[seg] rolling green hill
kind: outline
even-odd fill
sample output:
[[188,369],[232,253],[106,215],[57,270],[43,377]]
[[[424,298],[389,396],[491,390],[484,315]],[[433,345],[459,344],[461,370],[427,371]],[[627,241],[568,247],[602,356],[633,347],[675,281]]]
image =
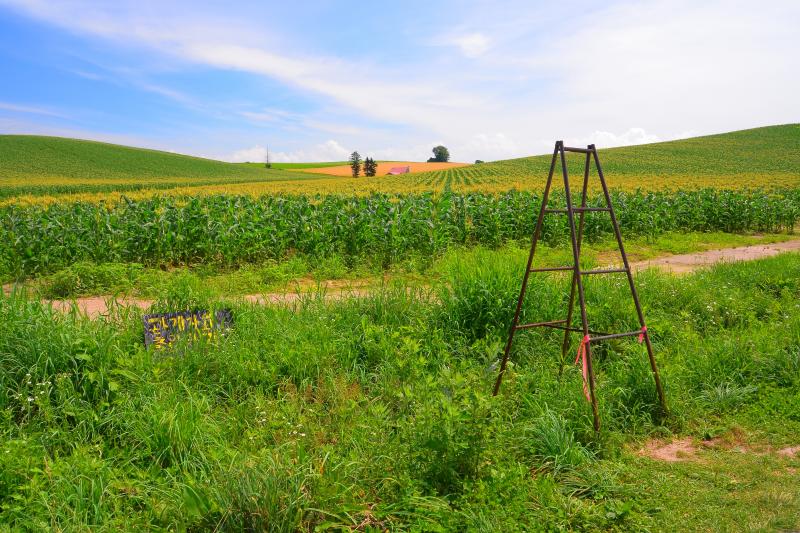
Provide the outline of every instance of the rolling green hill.
[[283,170],[235,164],[166,152],[91,141],[54,137],[19,135],[0,135],[0,198],[24,194],[49,194],[139,190],[144,189],[165,189],[190,185],[209,185],[232,184],[278,180],[318,179],[318,176]]
[[0,135],[0,175],[4,178],[30,178],[38,176],[57,176],[69,179],[113,179],[182,177],[187,178],[263,178],[267,170],[262,167],[240,165],[166,152],[91,141],[54,137],[7,135]]
[[[653,180],[662,180],[675,187],[691,187],[701,181],[706,186],[714,186],[729,179],[760,180],[751,186],[770,186],[770,180],[796,182],[800,177],[800,123],[750,129],[673,141],[607,149],[598,146],[604,171],[611,179],[620,178],[629,182],[631,178],[640,179],[645,187]],[[551,159],[551,154],[506,160],[465,167],[413,175],[416,182],[434,185],[447,181],[452,185],[481,183],[508,184],[519,178],[541,178],[547,175]],[[571,174],[581,171],[584,155],[569,153]]]

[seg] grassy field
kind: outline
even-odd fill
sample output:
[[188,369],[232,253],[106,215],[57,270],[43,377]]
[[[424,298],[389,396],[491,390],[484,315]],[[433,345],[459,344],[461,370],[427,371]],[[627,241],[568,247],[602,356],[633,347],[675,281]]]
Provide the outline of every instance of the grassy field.
[[[155,353],[142,348],[140,311],[119,309],[107,320],[89,321],[75,314],[60,315],[21,295],[0,296],[0,359],[3,363],[0,375],[0,522],[13,530],[120,530],[147,529],[314,531],[595,531],[774,531],[800,528],[800,458],[777,452],[800,443],[800,255],[794,254],[746,264],[726,265],[681,278],[647,272],[636,276],[672,413],[666,419],[659,411],[644,350],[634,339],[608,342],[595,352],[603,432],[592,432],[591,411],[582,396],[579,370],[569,365],[559,381],[560,333],[532,331],[519,335],[512,366],[499,397],[490,397],[494,370],[519,287],[524,258],[480,250],[449,264],[439,283],[422,293],[391,285],[369,298],[332,302],[309,296],[294,308],[253,306],[236,301],[214,301],[203,284],[178,281],[153,307],[165,310],[225,305],[234,309],[234,328],[223,338]],[[623,285],[607,276],[586,282],[592,325],[602,330],[634,330],[634,315]],[[525,320],[562,318],[568,280],[543,275],[533,280]],[[694,440],[697,456],[667,464],[640,451],[676,437]]]
[[[53,273],[14,284],[15,288],[45,299],[65,299],[95,296],[126,296],[154,300],[181,284],[191,287],[201,287],[210,296],[217,299],[244,295],[298,293],[325,291],[330,294],[345,293],[361,294],[366,290],[379,289],[387,283],[402,283],[410,287],[427,287],[446,278],[454,263],[484,256],[491,250],[495,261],[520,261],[526,259],[529,249],[526,243],[510,242],[501,247],[490,249],[483,246],[454,246],[438,257],[412,255],[386,269],[379,263],[361,261],[348,264],[339,255],[313,260],[298,254],[283,262],[269,260],[226,268],[220,265],[174,267],[167,269],[135,263],[96,263],[84,261],[73,263]],[[694,253],[711,250],[781,242],[798,238],[785,233],[747,235],[719,232],[669,232],[653,237],[628,238],[625,245],[630,262],[644,261],[669,255]],[[582,261],[587,268],[604,267],[621,262],[614,238],[605,238],[594,242],[584,241],[581,251]],[[552,246],[542,242],[537,248],[537,266],[561,266],[570,262],[572,252],[567,242]]]
[[[69,139],[17,136],[0,136],[0,203],[31,204],[81,200],[88,201],[117,200],[121,193],[132,199],[142,199],[161,194],[184,196],[204,196],[222,194],[241,194],[255,196],[281,194],[414,194],[445,191],[499,193],[512,189],[538,191],[542,189],[550,159],[549,155],[501,161],[445,170],[408,175],[352,178],[305,174],[298,170],[264,169],[262,164],[231,164],[165,153]],[[610,186],[618,190],[686,190],[702,188],[733,189],[779,189],[800,188],[800,124],[767,127],[656,144],[600,150],[600,155]],[[573,174],[579,174],[580,157],[569,157]],[[285,168],[298,168],[297,163]]]

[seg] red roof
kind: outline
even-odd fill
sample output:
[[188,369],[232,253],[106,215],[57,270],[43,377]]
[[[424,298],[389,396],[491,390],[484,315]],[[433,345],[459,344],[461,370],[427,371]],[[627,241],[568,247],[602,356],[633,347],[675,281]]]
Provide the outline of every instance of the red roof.
[[388,173],[386,174],[390,175],[394,175],[408,173],[410,172],[410,166],[402,166],[400,167],[392,167]]

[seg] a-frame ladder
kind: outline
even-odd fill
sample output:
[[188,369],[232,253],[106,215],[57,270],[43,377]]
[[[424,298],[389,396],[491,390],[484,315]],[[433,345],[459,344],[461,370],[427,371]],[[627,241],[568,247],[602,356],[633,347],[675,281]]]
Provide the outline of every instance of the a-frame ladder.
[[[645,343],[660,403],[663,413],[668,413],[665,398],[645,321],[607,186],[595,146],[591,144],[584,148],[565,147],[562,141],[556,141],[542,201],[532,239],[531,247],[515,312],[493,393],[497,395],[506,369],[515,333],[520,330],[538,327],[546,327],[564,330],[561,361],[562,367],[568,351],[571,332],[580,332],[583,336],[575,363],[582,363],[584,380],[584,392],[592,407],[595,432],[600,430],[600,423],[595,388],[595,379],[592,364],[591,345],[596,342],[623,337],[639,336],[639,340]],[[622,273],[626,274],[640,326],[640,330],[618,333],[602,333],[591,330],[588,323],[584,293],[583,275]],[[572,271],[572,280],[566,318],[562,320],[524,324],[518,324],[531,272]],[[586,212],[608,212],[623,263],[623,267],[589,270],[581,270],[580,257],[584,226],[584,217]],[[573,255],[573,265],[568,266],[531,269],[545,214],[567,215]],[[573,206],[565,151],[586,154],[580,207]],[[560,158],[567,209],[551,209],[547,207],[556,163]],[[587,193],[591,163],[594,162],[605,199],[605,207],[587,207]],[[577,292],[581,323],[579,328],[572,325],[574,304]],[[578,214],[577,226],[574,218]]]

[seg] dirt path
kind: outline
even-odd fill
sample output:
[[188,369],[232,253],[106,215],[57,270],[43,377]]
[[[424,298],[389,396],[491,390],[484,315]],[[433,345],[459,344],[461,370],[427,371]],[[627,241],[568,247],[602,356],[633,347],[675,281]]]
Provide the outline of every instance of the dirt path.
[[[633,270],[641,270],[649,268],[657,268],[678,274],[687,273],[703,267],[722,262],[745,261],[769,257],[785,252],[800,251],[800,238],[789,241],[775,243],[714,250],[689,254],[668,256],[650,260],[631,263]],[[131,306],[147,309],[153,304],[153,300],[128,297],[119,297],[112,303],[112,296],[78,297],[74,300],[48,300],[54,309],[65,312],[71,310],[73,302],[81,312],[92,318],[108,314],[109,307],[114,305]],[[367,296],[372,291],[367,287],[360,286],[357,282],[347,282],[349,286],[334,280],[325,284],[324,298],[328,300],[337,300]],[[245,301],[265,305],[290,305],[313,293],[313,289],[306,293],[298,292],[268,293],[247,295],[240,297]],[[4,286],[5,293],[10,291],[10,286]]]
[[785,252],[800,251],[800,239],[796,239],[777,243],[763,244],[732,248],[712,250],[688,254],[668,256],[650,260],[631,263],[633,270],[641,270],[649,268],[657,268],[678,274],[691,272],[697,269],[719,263],[725,262],[746,261],[770,257]]
[[[73,300],[44,300],[58,311],[67,312],[71,310],[74,302],[80,312],[91,318],[96,318],[109,314],[109,308],[114,306],[135,307],[145,310],[154,304],[154,300],[128,297],[114,298],[110,296],[96,296],[92,297],[80,297]],[[313,292],[305,293],[287,292],[285,293],[265,293],[230,297],[234,299],[241,299],[251,303],[263,305],[290,305],[301,300],[305,297],[315,297]],[[371,292],[367,289],[353,288],[354,289],[329,291],[324,293],[324,298],[331,301],[352,298],[360,298],[366,296]]]

